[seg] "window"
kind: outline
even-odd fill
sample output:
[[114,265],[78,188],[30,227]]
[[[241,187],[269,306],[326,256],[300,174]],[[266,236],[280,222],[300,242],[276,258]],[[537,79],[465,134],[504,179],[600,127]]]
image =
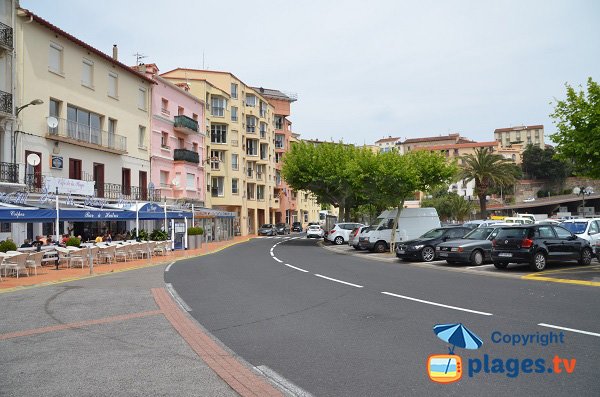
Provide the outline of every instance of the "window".
[[262,138],[266,138],[267,130],[267,124],[263,122],[260,122],[260,137]]
[[118,75],[114,73],[110,72],[109,71],[108,78],[108,96],[109,96],[116,99],[118,98]]
[[192,173],[187,173],[186,176],[186,189],[189,190],[195,190],[195,175]]
[[521,134],[522,133],[518,132],[516,134],[516,141],[521,141]]
[[264,196],[265,186],[263,185],[257,185],[257,200],[262,201],[264,201]]
[[183,138],[178,138],[178,148],[181,149],[185,149],[185,142]]
[[68,105],[67,112],[67,133],[69,137],[95,144],[101,144],[101,115],[81,109],[71,105]]
[[161,112],[167,115],[170,115],[170,113],[168,109],[169,105],[169,101],[167,99],[163,98],[161,100]]
[[267,160],[268,158],[268,144],[264,143],[261,143],[260,146],[260,159],[263,160]]
[[238,131],[234,130],[232,130],[231,133],[231,145],[237,147],[238,145]]
[[239,182],[238,178],[233,178],[231,184],[231,186],[232,194],[237,195],[239,194],[239,190],[238,183]]
[[48,67],[50,71],[57,73],[62,74],[63,66],[63,47],[59,45],[54,43],[50,43],[49,50],[49,60]]
[[250,200],[254,200],[255,198],[255,184],[253,183],[249,183],[248,182],[246,191],[247,195],[247,199]]
[[252,106],[252,107],[256,106],[256,96],[252,95],[246,95],[246,106]]
[[81,180],[82,178],[82,161],[79,159],[70,158],[69,161],[69,179]]
[[551,226],[541,226],[536,232],[536,237],[547,238],[553,238],[555,237]]
[[130,195],[131,193],[131,170],[127,168],[122,168],[122,180],[121,193],[124,195]]
[[283,155],[284,154],[280,152],[276,152],[275,155],[275,163],[280,163]]
[[224,177],[214,177],[214,175],[211,179],[211,196],[214,197],[223,197],[224,195]]
[[246,154],[252,156],[257,156],[258,154],[258,140],[254,139],[248,139],[247,141]]
[[220,163],[224,162],[224,151],[215,150],[211,150],[211,157],[210,161],[211,165],[211,170],[219,170],[220,168]]
[[278,149],[283,149],[284,147],[284,140],[285,136],[280,134],[276,134],[275,137],[275,148]]
[[227,125],[225,124],[211,124],[211,143],[216,143],[223,144],[227,143]]
[[267,116],[267,106],[265,102],[261,100],[259,104],[260,114],[260,116],[264,118],[265,117]]
[[169,171],[160,170],[160,186],[164,188],[166,188],[170,187],[169,182]]
[[238,108],[233,106],[231,108],[231,120],[234,121],[238,121]]
[[82,62],[82,77],[81,84],[87,87],[92,88],[93,88],[93,62],[90,60],[84,58]]
[[[56,100],[52,99],[50,99],[49,104],[49,115],[58,119],[59,117],[60,106],[60,102]],[[49,133],[52,134],[57,134],[58,132],[58,127],[53,127],[55,128],[49,128]]]
[[147,147],[145,143],[146,139],[146,127],[142,126],[139,126],[138,141],[138,146],[139,148],[146,149]]
[[281,183],[281,175],[279,170],[276,170],[275,177],[275,181],[276,185],[280,185]]
[[169,144],[169,136],[168,132],[162,132],[161,135],[161,148],[166,149],[170,149]]
[[239,98],[238,97],[238,84],[234,83],[231,83],[231,97],[235,99]]
[[4,222],[0,223],[0,232],[3,233],[10,233],[11,231],[11,223],[7,222]]
[[247,116],[246,119],[246,131],[250,133],[255,133],[256,123],[257,118],[253,116]]
[[[561,227],[554,227],[554,229],[558,238],[562,239],[566,239],[572,237],[571,232]],[[541,234],[541,226],[540,228],[540,236]],[[546,236],[541,236],[544,237]]]
[[116,120],[109,118],[108,121],[108,145],[111,149],[115,147],[115,140],[116,124]]
[[239,155],[237,154],[232,154],[231,157],[231,164],[232,170],[238,170],[239,168],[239,161],[238,163]]
[[139,87],[141,88],[138,88],[138,109],[146,111],[147,109],[147,107],[146,102],[147,104],[146,97],[146,90],[147,89]]
[[178,113],[177,113],[179,116],[184,115],[184,108],[180,106],[178,108]]
[[598,221],[591,221],[590,225],[589,234],[596,234],[600,232],[599,223]]
[[211,115],[216,116],[223,117],[226,105],[226,99],[222,97],[214,96],[212,97],[211,98]]
[[194,113],[192,115],[192,119],[196,121],[198,121],[198,115]]
[[283,117],[281,116],[275,116],[275,128],[280,130],[283,129]]
[[194,152],[198,153],[198,143],[194,142],[193,144],[192,142],[192,149]]

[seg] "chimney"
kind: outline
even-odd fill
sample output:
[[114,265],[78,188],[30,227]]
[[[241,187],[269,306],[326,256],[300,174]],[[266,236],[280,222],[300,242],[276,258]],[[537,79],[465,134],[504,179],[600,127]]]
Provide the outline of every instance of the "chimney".
[[114,44],[113,47],[113,52],[112,57],[116,62],[118,59],[118,49],[116,44]]

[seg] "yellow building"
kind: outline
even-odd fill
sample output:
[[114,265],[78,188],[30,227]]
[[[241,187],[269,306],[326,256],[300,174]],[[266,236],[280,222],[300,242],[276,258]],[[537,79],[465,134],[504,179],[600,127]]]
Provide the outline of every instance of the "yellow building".
[[520,126],[496,129],[494,132],[494,139],[500,142],[500,143],[503,148],[507,148],[515,144],[520,144],[524,147],[530,144],[540,147],[541,149],[545,149],[544,134],[544,129],[543,125],[532,125],[530,126]]
[[247,85],[233,74],[226,72],[178,68],[160,75],[176,83],[187,83],[190,87],[190,93],[206,101],[206,131],[209,138],[206,143],[207,153],[207,161],[211,164],[206,178],[208,192],[206,202],[208,207],[237,213],[236,227],[242,235],[255,233],[262,223],[275,223],[275,214],[280,204],[274,193],[275,181],[275,161],[274,108],[261,93]]

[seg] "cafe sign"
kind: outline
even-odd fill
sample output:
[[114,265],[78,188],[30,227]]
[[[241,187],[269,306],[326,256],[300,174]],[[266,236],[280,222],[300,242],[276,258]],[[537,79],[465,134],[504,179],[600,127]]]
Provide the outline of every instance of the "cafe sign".
[[46,176],[45,179],[45,189],[49,192],[63,194],[70,194],[88,196],[93,196],[95,192],[95,181],[85,181],[74,179]]

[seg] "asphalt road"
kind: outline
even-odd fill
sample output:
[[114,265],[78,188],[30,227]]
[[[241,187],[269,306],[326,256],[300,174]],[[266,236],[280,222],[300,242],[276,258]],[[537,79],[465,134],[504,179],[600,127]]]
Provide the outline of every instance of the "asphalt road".
[[[259,238],[206,257],[177,262],[165,275],[165,281],[172,284],[195,318],[226,345],[254,366],[268,367],[297,386],[316,396],[463,395],[600,395],[600,288],[525,280],[518,277],[498,277],[492,272],[444,271],[435,266],[414,265],[406,262],[373,261],[365,257],[344,255],[319,247],[316,241],[302,238]],[[432,329],[435,324],[462,323],[482,339],[483,345],[477,350],[456,349],[454,353],[462,357],[463,376],[459,382],[445,385],[431,382],[426,366],[428,355],[448,353],[449,344],[437,338]],[[530,335],[526,346],[498,341],[503,335]],[[545,346],[542,339],[551,332],[562,337]],[[571,373],[566,373],[564,364],[575,366]],[[529,363],[545,359],[541,368]],[[553,358],[561,365],[556,373]],[[570,328],[563,330],[548,326]]]

